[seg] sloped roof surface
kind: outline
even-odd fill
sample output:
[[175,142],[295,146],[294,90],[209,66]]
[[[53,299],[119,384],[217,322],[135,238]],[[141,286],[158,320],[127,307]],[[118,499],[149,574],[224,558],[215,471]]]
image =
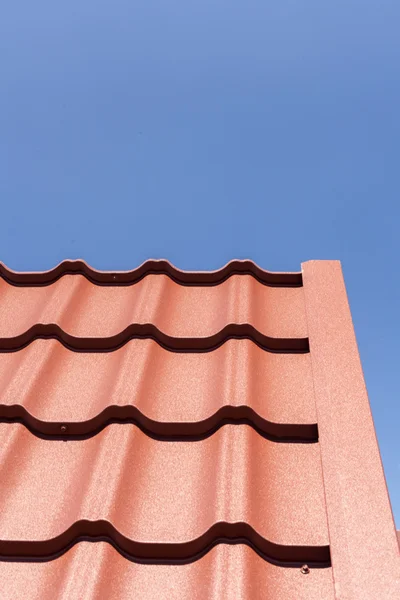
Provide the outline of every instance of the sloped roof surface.
[[[264,272],[249,261],[236,261],[213,273],[182,273],[165,261],[149,261],[131,273],[100,273],[80,261],[67,261],[48,273],[15,273],[0,264],[0,488],[0,598],[121,598],[236,598],[304,599],[397,598],[399,582],[398,547],[339,265],[335,262],[305,263],[302,273],[282,274]],[[374,552],[383,567],[371,575],[364,562],[367,551]],[[373,492],[374,502],[366,502],[365,491]],[[355,451],[354,429],[362,440]]]

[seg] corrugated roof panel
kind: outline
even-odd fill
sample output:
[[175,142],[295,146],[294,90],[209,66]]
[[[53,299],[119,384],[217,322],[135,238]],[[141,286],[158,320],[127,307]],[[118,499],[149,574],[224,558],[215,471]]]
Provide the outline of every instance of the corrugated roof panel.
[[176,353],[165,350],[152,340],[136,338],[114,352],[100,353],[71,352],[55,340],[36,340],[18,352],[0,353],[0,417],[23,418],[25,423],[40,432],[55,435],[60,434],[60,424],[68,424],[68,434],[86,434],[94,431],[114,419],[130,420],[139,424],[144,430],[156,435],[205,435],[227,420],[238,422],[245,419],[267,435],[280,438],[317,439],[317,431],[310,354],[283,354],[266,352],[249,340],[229,340],[211,353]]
[[[0,470],[2,485],[0,495],[0,598],[128,598],[243,598],[352,600],[355,596],[373,600],[397,599],[399,589],[398,547],[362,378],[338,263],[306,263],[303,273],[267,273],[249,261],[236,261],[213,273],[182,273],[165,261],[149,261],[132,272],[96,272],[81,261],[68,261],[45,273],[15,273],[0,265]],[[374,572],[365,556],[374,555]],[[368,514],[373,527],[360,521]],[[368,490],[375,485],[374,502]]]
[[304,296],[302,288],[271,287],[262,284],[250,275],[233,275],[218,286],[184,286],[176,283],[165,275],[148,275],[134,285],[120,286],[95,285],[81,275],[65,275],[50,286],[23,287],[11,285],[4,280],[0,281],[0,310],[2,317],[0,324],[0,348],[18,348],[38,335],[57,336],[65,340],[71,347],[97,349],[101,347],[113,349],[134,335],[154,336],[165,345],[174,348],[204,347],[208,350],[225,340],[227,336],[238,334],[252,336],[263,345],[280,348],[284,343],[278,344],[274,339],[293,339],[289,347],[307,349],[303,341],[307,334],[305,315]]
[[[123,551],[139,558],[188,558],[208,548],[216,537],[229,538],[247,537],[260,551],[276,560],[329,562],[328,539],[319,448],[317,444],[276,443],[264,438],[247,425],[226,425],[204,440],[168,442],[152,439],[133,425],[113,424],[89,439],[64,441],[40,439],[20,424],[0,426],[0,475],[2,482],[2,509],[0,515],[0,554],[47,556],[61,550],[77,536],[90,534],[92,530],[84,521],[97,522],[94,535],[110,535]],[[275,549],[272,544],[286,547]]]

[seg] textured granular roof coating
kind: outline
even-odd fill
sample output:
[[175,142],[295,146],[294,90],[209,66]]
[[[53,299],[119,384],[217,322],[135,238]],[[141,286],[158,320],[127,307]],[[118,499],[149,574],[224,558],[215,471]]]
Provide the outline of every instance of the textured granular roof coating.
[[151,339],[135,339],[113,352],[101,353],[72,352],[56,340],[37,340],[17,352],[0,354],[0,415],[6,416],[21,415],[44,433],[59,433],[59,422],[68,423],[70,433],[88,433],[105,424],[114,417],[135,420],[151,433],[159,433],[201,435],[209,432],[225,418],[235,419],[246,418],[267,434],[279,436],[316,436],[316,418],[310,358],[309,354],[282,354],[266,352],[248,339],[232,339],[210,353],[176,353],[165,350]]
[[[321,469],[318,445],[277,443],[264,438],[247,425],[226,425],[204,440],[168,442],[153,440],[133,425],[113,424],[86,440],[75,441],[43,440],[33,435],[21,424],[0,424],[0,450],[1,478],[3,487],[0,520],[0,539],[43,541],[57,537],[81,520],[107,521],[126,538],[142,544],[185,544],[203,536],[217,523],[246,523],[265,539],[276,544],[291,545],[323,546],[328,544]],[[181,548],[182,557],[188,554]],[[313,527],[308,526],[312,518]]]
[[[182,273],[165,261],[149,261],[131,273],[99,273],[80,261],[67,261],[47,273],[15,273],[0,264],[0,507],[0,598],[62,598],[91,600],[97,598],[184,598],[302,600],[352,598],[343,586],[341,560],[331,561],[331,544],[336,557],[343,539],[333,538],[327,526],[337,518],[326,496],[334,480],[323,458],[334,450],[326,440],[324,454],[320,451],[319,413],[326,419],[316,371],[321,350],[316,342],[315,323],[321,321],[320,306],[311,317],[301,273],[267,273],[249,261],[234,261],[216,273]],[[394,577],[380,597],[394,598]],[[385,560],[392,560],[391,539],[385,540]],[[389,523],[384,506],[375,520]],[[311,353],[307,317],[313,319]],[[361,597],[369,598],[368,589],[358,582]],[[361,582],[363,564],[353,570]],[[379,470],[373,476],[376,486],[381,486]],[[352,532],[353,523],[342,523]]]
[[227,280],[216,286],[183,286],[175,283],[167,275],[148,275],[136,284],[128,286],[96,286],[81,275],[65,275],[50,286],[26,287],[17,287],[0,280],[0,311],[2,315],[0,326],[0,338],[18,337],[39,324],[55,324],[68,335],[78,338],[110,338],[119,335],[132,324],[151,324],[162,333],[173,338],[206,338],[214,336],[230,324],[245,324],[251,326],[264,336],[286,338],[302,338],[306,336],[304,297],[301,288],[272,287],[261,284],[249,275],[233,275]]

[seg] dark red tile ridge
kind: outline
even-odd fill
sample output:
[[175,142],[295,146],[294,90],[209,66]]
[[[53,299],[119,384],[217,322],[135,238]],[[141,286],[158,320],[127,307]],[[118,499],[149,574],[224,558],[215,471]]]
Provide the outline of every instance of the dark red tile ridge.
[[59,558],[46,562],[0,562],[0,576],[4,595],[15,600],[26,600],[28,589],[30,600],[39,600],[62,597],[67,594],[68,600],[78,600],[105,597],[109,600],[155,600],[203,600],[207,598],[234,600],[280,600],[291,598],[298,600],[335,600],[331,568],[311,568],[309,574],[303,574],[300,567],[284,568],[265,561],[246,545],[218,545],[196,562],[174,566],[168,565],[136,563],[123,557],[108,543],[100,541],[96,543],[80,542]]
[[298,287],[302,285],[302,272],[272,272],[262,269],[251,260],[232,260],[220,269],[213,271],[187,271],[179,269],[166,260],[162,259],[149,259],[133,270],[127,271],[102,271],[92,268],[83,260],[64,260],[51,270],[39,272],[21,272],[10,269],[0,261],[0,276],[9,282],[16,285],[48,285],[67,274],[82,274],[93,283],[97,284],[118,285],[130,285],[135,283],[150,274],[166,274],[174,281],[182,285],[218,285],[233,275],[241,274],[250,275],[265,285],[289,287]]

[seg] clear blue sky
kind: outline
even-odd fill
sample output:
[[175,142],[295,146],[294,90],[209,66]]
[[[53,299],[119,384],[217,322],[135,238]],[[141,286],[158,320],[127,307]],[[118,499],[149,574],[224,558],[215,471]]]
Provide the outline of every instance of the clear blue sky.
[[273,0],[131,1],[71,0],[62,2],[13,0],[4,4],[0,24],[0,177],[1,211],[0,259],[15,270],[46,270],[65,258],[82,257],[98,269],[131,269],[149,257],[166,257],[182,269],[216,269],[232,258],[250,258],[269,270],[299,270],[301,261],[312,259],[342,259],[353,316],[395,515],[400,528],[400,380],[399,376],[400,298],[399,268],[400,114],[400,3],[396,0],[339,0],[335,2]]

